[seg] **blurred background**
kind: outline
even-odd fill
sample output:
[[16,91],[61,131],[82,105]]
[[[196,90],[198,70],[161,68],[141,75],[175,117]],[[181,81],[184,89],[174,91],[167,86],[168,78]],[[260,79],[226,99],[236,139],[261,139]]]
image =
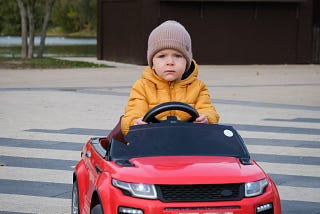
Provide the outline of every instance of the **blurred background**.
[[[44,56],[85,56],[96,57],[96,47],[97,17],[96,13],[97,9],[97,0],[56,0],[52,8],[51,17],[47,32],[46,47]],[[0,56],[19,57],[21,52],[21,21],[18,4],[16,0],[12,1],[0,0]],[[42,29],[42,24],[46,10],[46,0],[36,0],[34,3],[35,36],[35,54],[39,45],[40,40],[39,36]]]

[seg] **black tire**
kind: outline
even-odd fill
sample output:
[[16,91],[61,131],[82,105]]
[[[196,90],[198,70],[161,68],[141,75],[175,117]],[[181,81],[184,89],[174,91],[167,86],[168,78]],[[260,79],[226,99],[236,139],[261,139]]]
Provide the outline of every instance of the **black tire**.
[[101,204],[98,204],[94,206],[90,213],[91,214],[103,214],[103,212]]
[[72,195],[71,210],[71,214],[80,214],[79,201],[79,196],[78,183],[76,180],[73,184]]

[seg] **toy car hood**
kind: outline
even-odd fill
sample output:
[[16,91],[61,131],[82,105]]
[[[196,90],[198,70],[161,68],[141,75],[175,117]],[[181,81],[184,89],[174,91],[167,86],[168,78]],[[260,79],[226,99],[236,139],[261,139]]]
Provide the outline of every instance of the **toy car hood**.
[[163,183],[170,184],[196,184],[194,183],[203,184],[208,184],[212,183],[214,177],[214,183],[218,183],[222,184],[227,183],[240,183],[254,181],[262,179],[266,177],[260,167],[254,164],[248,165],[243,165],[237,158],[231,157],[220,157],[182,156],[178,157],[173,156],[169,157],[154,157],[134,158],[130,160],[131,166],[121,166],[116,163],[114,165],[115,169],[114,172],[116,173],[111,176],[117,179],[128,182],[142,182],[152,184],[159,184]]

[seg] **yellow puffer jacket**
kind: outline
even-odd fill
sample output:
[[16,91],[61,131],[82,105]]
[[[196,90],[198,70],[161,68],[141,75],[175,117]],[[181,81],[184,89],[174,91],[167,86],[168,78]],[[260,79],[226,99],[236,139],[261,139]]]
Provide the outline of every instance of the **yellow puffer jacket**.
[[[185,79],[173,82],[169,82],[161,79],[155,73],[149,66],[145,68],[142,74],[142,78],[136,81],[132,88],[128,103],[125,109],[125,113],[121,120],[121,129],[123,134],[127,134],[130,126],[134,123],[135,120],[144,116],[147,111],[159,104],[166,102],[177,101],[186,103],[195,108],[198,112],[200,114],[206,115],[209,123],[219,123],[219,115],[211,102],[209,92],[203,81],[197,79],[198,71],[198,66],[194,60],[191,66],[193,69]],[[164,119],[168,116],[171,115],[177,116],[178,119],[184,120],[190,117],[187,113],[179,111],[167,111],[169,112],[164,112],[157,116],[158,119]]]

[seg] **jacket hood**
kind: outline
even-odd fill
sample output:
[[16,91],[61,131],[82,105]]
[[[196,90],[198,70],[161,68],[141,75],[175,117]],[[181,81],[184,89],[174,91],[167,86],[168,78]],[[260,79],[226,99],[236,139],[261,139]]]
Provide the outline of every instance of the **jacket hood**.
[[[176,81],[176,83],[186,85],[192,82],[197,78],[198,74],[198,67],[197,63],[193,60],[189,69],[190,70],[185,71],[183,78],[185,75],[185,78],[181,80]],[[145,67],[142,73],[142,79],[146,79],[156,84],[159,83],[167,83],[167,81],[160,78],[150,66],[146,66],[148,67]]]

